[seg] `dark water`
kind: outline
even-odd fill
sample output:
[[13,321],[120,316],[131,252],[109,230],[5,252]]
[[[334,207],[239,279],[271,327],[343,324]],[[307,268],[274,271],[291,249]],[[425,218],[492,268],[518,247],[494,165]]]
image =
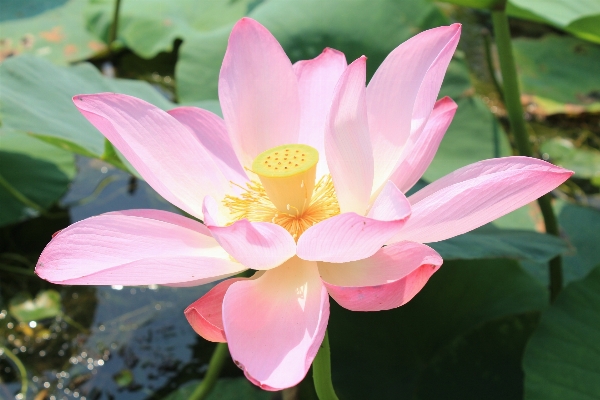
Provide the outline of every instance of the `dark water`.
[[[17,356],[27,370],[29,391],[27,398],[44,399],[159,399],[186,381],[203,376],[214,345],[198,337],[188,324],[183,314],[185,307],[208,291],[211,285],[191,288],[96,286],[56,286],[44,282],[35,276],[9,276],[3,273],[0,285],[4,299],[10,298],[16,292],[27,292],[33,297],[40,290],[54,289],[60,293],[62,314],[55,317],[26,323],[16,321],[8,311],[8,304],[0,305],[0,344]],[[32,264],[52,233],[66,224],[108,211],[135,208],[156,208],[174,211],[173,207],[158,196],[145,182],[133,180],[129,174],[96,160],[80,158],[78,164],[80,172],[61,203],[68,209],[68,215],[53,221],[39,221],[45,227],[39,230],[35,224],[29,229],[43,237],[35,239],[36,245],[27,249]],[[21,382],[14,364],[4,360],[0,372],[0,398],[11,399],[20,392]],[[224,373],[234,377],[240,374],[234,368]],[[20,238],[31,236],[13,234],[18,247]]]

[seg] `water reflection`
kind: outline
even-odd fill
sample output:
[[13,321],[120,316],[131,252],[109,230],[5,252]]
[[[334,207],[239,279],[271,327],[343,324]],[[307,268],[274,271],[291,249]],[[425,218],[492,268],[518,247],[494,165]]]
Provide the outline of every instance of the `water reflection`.
[[[199,338],[189,326],[183,314],[185,307],[209,290],[211,285],[191,288],[99,286],[54,286],[32,275],[0,274],[0,296],[6,303],[0,302],[0,346],[11,352],[27,371],[28,398],[37,399],[159,399],[188,380],[200,378],[204,372],[214,345]],[[131,175],[97,160],[78,158],[79,174],[62,202],[68,209],[71,222],[109,211],[136,208],[156,208],[174,211],[173,207],[161,198],[143,181],[132,181]],[[53,222],[37,219],[21,225],[7,228],[6,236],[15,242],[8,246],[0,243],[0,254],[10,252],[21,255],[29,265],[22,270],[31,272],[36,259],[53,232],[63,228],[70,222],[65,219]],[[60,313],[52,317],[19,322],[5,304],[19,292],[26,292],[32,297],[47,289],[55,289],[60,295]],[[21,390],[19,366],[5,355],[0,358],[0,398],[14,398]],[[233,369],[225,371],[225,376],[237,376],[239,372]]]

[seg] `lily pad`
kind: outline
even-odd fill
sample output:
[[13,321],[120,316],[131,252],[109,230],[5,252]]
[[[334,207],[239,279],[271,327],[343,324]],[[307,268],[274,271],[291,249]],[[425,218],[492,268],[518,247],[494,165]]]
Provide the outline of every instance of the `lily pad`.
[[543,143],[540,150],[547,155],[552,163],[556,164],[575,172],[575,177],[594,180],[600,178],[600,151],[590,148],[577,148],[570,140],[562,138],[553,138]]
[[88,58],[97,53],[106,49],[106,45],[86,29],[86,24],[82,9],[82,2],[78,0],[56,0],[41,2],[37,0],[22,0],[18,2],[2,1],[2,16],[0,24],[0,62],[9,57],[20,54],[33,54],[47,59],[58,64],[67,64],[71,62]]
[[[248,381],[246,378],[223,378],[218,380],[212,392],[205,398],[208,400],[235,400],[239,399],[252,400],[268,400],[272,398],[271,392],[261,390]],[[200,383],[197,381],[192,381],[166,396],[163,400],[187,400]]]
[[490,400],[523,399],[523,374],[521,363],[525,347],[539,320],[539,313],[535,312],[514,316],[510,316],[487,322],[467,333],[458,337],[446,347],[426,366],[418,385],[415,398],[422,400],[454,399],[469,400]]
[[[472,333],[486,323],[519,314],[541,311],[547,304],[547,293],[545,289],[521,269],[515,260],[472,260],[468,261],[447,261],[414,299],[400,308],[388,311],[366,313],[350,312],[332,303],[332,307],[329,328],[332,358],[333,383],[342,399],[398,399],[398,393],[416,393],[424,384],[437,385],[440,393],[451,390],[456,384],[450,380],[431,380],[424,374],[431,374],[431,367],[441,358],[447,357],[453,346],[457,352],[456,341]],[[472,374],[465,373],[461,393],[452,397],[463,399],[502,398],[502,385],[520,385],[522,381],[508,381],[520,376],[520,365],[518,357],[502,375],[485,380],[477,369],[468,369]],[[494,365],[507,357],[501,353],[489,349],[485,352],[491,357],[485,365]],[[502,335],[507,341],[524,336],[519,329],[511,329]],[[466,371],[462,364],[453,367]],[[497,346],[495,342],[488,342],[488,346]],[[454,354],[454,358],[460,358],[462,354]]]
[[[145,58],[151,58],[162,51],[172,51],[174,40],[179,39],[185,40],[195,33],[213,30],[221,26],[229,24],[244,16],[248,8],[248,0],[217,1],[211,0],[147,0],[143,1],[124,1],[121,6],[118,36],[119,41],[137,54]],[[87,13],[91,28],[98,36],[108,40],[108,34],[113,19],[114,0],[93,0]]]
[[487,227],[443,241],[429,245],[441,254],[444,260],[463,259],[508,258],[518,260],[528,260],[543,263],[567,251],[568,247],[565,241],[555,236],[529,231],[494,229]]
[[[344,52],[350,62],[364,54],[369,57],[368,73],[372,74],[388,53],[402,42],[422,30],[447,23],[446,19],[434,5],[424,0],[407,1],[384,0],[305,0],[301,1],[269,0],[258,4],[248,15],[266,26],[280,42],[284,49],[293,61],[316,57],[326,47],[331,47]],[[218,76],[231,29],[230,25],[219,29],[204,33],[198,33],[186,39],[179,51],[180,57],[176,67],[177,87],[179,98],[183,102],[217,98]]]
[[21,322],[39,321],[43,319],[55,317],[61,313],[61,296],[56,290],[47,290],[38,293],[36,297],[32,300],[28,293],[21,293],[14,296],[9,303],[9,312],[14,318]]
[[600,264],[600,255],[597,250],[600,239],[600,211],[596,209],[572,204],[566,204],[561,210],[558,216],[560,225],[563,230],[565,238],[570,247],[569,252],[565,255],[563,268],[566,282],[581,279],[587,275],[596,265]]
[[509,15],[538,22],[543,22],[564,30],[576,36],[593,42],[600,43],[600,2],[593,0],[580,0],[576,1],[568,0],[509,0],[507,8]]
[[174,104],[167,100],[147,82],[118,79],[112,79],[102,76],[95,67],[86,63],[70,67],[55,66],[47,61],[31,56],[22,56],[8,59],[0,65],[0,79],[2,86],[0,93],[0,117],[5,127],[27,132],[50,143],[76,153],[101,159],[105,151],[105,139],[79,112],[73,104],[71,98],[77,94],[105,92],[119,92],[139,97],[163,109],[173,108]]
[[600,264],[585,280],[573,283],[564,289],[550,308],[543,312],[539,327],[533,335],[526,349],[523,362],[525,374],[525,400],[592,399],[597,398],[600,391],[600,344],[598,337],[600,330]]
[[540,39],[521,38],[513,40],[515,55],[515,60],[519,70],[519,77],[524,99],[530,103],[528,110],[533,113],[544,115],[558,113],[567,113],[574,114],[586,111],[600,111],[600,74],[598,74],[598,60],[600,60],[600,46],[574,38],[565,36],[548,35]]
[[[597,251],[597,245],[600,241],[600,231],[598,227],[600,223],[600,212],[596,209],[568,203],[559,202],[554,207],[558,216],[558,220],[561,230],[561,236],[567,244],[567,250],[563,255],[563,279],[565,284],[585,278],[595,266],[600,263],[600,256]],[[549,280],[547,263],[541,264],[532,260],[524,260],[523,267],[543,284],[547,285]]]
[[55,203],[66,192],[71,179],[75,176],[74,158],[72,154],[43,142],[24,133],[2,127],[0,131],[0,205],[0,226],[21,221],[38,215]]

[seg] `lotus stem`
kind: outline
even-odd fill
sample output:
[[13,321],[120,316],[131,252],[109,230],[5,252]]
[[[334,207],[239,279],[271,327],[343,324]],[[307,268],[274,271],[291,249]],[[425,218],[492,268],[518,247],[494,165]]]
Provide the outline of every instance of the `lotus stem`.
[[108,41],[108,42],[109,47],[110,49],[117,37],[119,16],[120,12],[121,0],[115,0],[115,7],[114,9],[112,23],[110,29]]
[[207,398],[214,388],[229,352],[227,343],[218,343],[215,348],[210,360],[207,372],[204,378],[191,395],[190,394],[189,400],[202,400]]
[[338,398],[333,387],[331,376],[330,347],[329,344],[328,331],[326,331],[323,341],[312,365],[313,373],[313,378],[315,389],[320,400],[338,400]]
[[[494,33],[502,76],[504,102],[508,114],[510,126],[513,133],[519,155],[533,157],[533,152],[529,140],[524,118],[524,112],[521,101],[516,68],[513,55],[508,19],[505,8],[492,10],[492,17]],[[560,255],[549,261],[549,270],[550,280],[549,289],[551,303],[555,300],[562,288],[563,275],[562,270],[562,259]],[[550,195],[539,197],[538,202],[544,221],[546,233],[559,236],[559,229],[557,219],[552,208]]]
[[488,73],[493,84],[499,96],[501,101],[504,102],[503,90],[497,78],[492,55],[492,51],[491,36],[489,30],[485,29],[482,32],[483,42],[484,46],[486,63],[488,68]]
[[25,399],[27,395],[28,387],[27,373],[25,367],[21,361],[6,347],[0,345],[0,355],[4,355],[14,363],[19,373],[21,381],[21,393],[24,399]]

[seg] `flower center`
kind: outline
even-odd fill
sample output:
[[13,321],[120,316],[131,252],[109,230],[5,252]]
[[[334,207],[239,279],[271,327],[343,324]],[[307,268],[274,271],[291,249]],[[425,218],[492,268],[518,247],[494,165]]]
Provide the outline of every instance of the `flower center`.
[[226,196],[224,200],[224,205],[229,208],[234,221],[245,218],[250,221],[275,223],[286,229],[297,240],[303,232],[311,226],[317,223],[340,213],[339,206],[332,181],[330,175],[323,176],[315,185],[316,167],[319,157],[317,150],[309,146],[300,144],[294,144],[275,147],[258,155],[252,165],[252,171],[258,175],[260,182],[250,181],[242,194],[238,197]]

